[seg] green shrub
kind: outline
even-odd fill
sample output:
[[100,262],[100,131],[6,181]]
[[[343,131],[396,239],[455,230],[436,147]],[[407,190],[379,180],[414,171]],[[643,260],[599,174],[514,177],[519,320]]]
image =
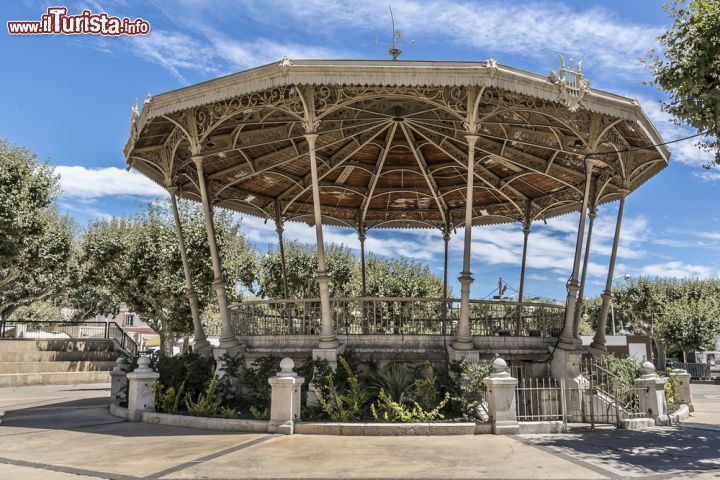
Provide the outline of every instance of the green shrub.
[[191,397],[196,398],[205,390],[213,377],[214,363],[212,359],[203,357],[196,353],[189,353],[173,356],[169,356],[163,353],[152,358],[150,366],[161,375],[158,380],[165,388],[173,387],[177,390],[183,383],[185,392]]
[[220,357],[223,367],[223,375],[219,378],[216,393],[217,397],[221,399],[223,407],[227,408],[234,411],[242,405],[244,400],[240,383],[240,378],[242,374],[243,358],[239,355],[235,356],[225,353]]
[[442,401],[433,408],[428,410],[424,409],[418,402],[412,401],[407,404],[403,394],[399,401],[395,401],[391,398],[381,389],[378,395],[378,401],[370,406],[373,417],[377,420],[385,422],[419,423],[424,422],[431,422],[435,420],[445,418],[441,411],[450,400],[450,394],[446,393]]
[[189,415],[203,417],[213,417],[218,415],[220,411],[221,402],[222,401],[215,396],[215,391],[218,382],[216,378],[213,378],[209,384],[206,391],[198,395],[197,400],[193,401],[191,396],[188,392],[185,397],[185,403]]
[[395,363],[390,365],[375,376],[372,382],[372,391],[377,394],[382,390],[384,391],[386,396],[399,403],[401,397],[406,394],[414,384],[415,378],[411,369],[406,363]]
[[664,386],[666,401],[668,411],[672,411],[677,405],[677,396],[678,398],[677,389],[677,377],[670,374],[671,370],[668,367],[667,372],[668,380]]
[[344,392],[340,394],[336,385],[334,376],[331,373],[324,378],[327,394],[322,390],[318,390],[318,400],[321,408],[330,419],[337,422],[345,422],[360,419],[363,410],[368,399],[367,392],[360,385],[358,378],[351,369],[345,357],[340,356],[339,361],[344,369],[345,385]]
[[457,395],[455,398],[459,405],[462,415],[467,418],[484,420],[487,414],[485,403],[485,399],[486,386],[482,379],[490,375],[492,364],[489,362],[482,362],[476,363],[464,361],[457,365],[457,372],[458,384]]
[[438,405],[441,395],[438,384],[438,379],[430,362],[426,362],[421,371],[423,376],[414,380],[412,395],[413,401],[420,405],[425,410],[430,410]]
[[160,412],[172,414],[177,414],[179,411],[180,402],[183,397],[185,385],[184,382],[176,389],[174,386],[166,387],[161,383],[155,383],[155,391],[156,409]]
[[255,360],[250,368],[243,370],[239,377],[239,383],[242,390],[242,398],[249,407],[255,407],[259,412],[270,408],[271,388],[268,382],[269,378],[276,375],[280,368],[280,358],[269,356],[267,357],[261,357]]

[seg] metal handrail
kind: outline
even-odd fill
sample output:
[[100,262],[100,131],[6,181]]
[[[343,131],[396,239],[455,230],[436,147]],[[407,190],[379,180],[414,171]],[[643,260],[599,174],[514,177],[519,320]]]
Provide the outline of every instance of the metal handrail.
[[[455,298],[373,297],[334,297],[329,299],[337,334],[387,334],[452,335],[459,319],[460,300]],[[478,336],[499,335],[540,336],[556,337],[560,332],[564,318],[564,305],[553,303],[508,301],[504,300],[470,300],[471,333]],[[319,298],[275,299],[252,300],[233,304],[229,307],[231,319],[240,335],[279,335],[318,334],[320,329],[321,303]]]
[[42,331],[48,331],[49,333],[62,334],[71,339],[85,339],[100,338],[112,340],[127,354],[132,355],[137,354],[137,345],[122,327],[115,322],[81,322],[59,321],[5,321],[0,324],[0,338],[7,338],[8,331],[13,328],[23,325]]

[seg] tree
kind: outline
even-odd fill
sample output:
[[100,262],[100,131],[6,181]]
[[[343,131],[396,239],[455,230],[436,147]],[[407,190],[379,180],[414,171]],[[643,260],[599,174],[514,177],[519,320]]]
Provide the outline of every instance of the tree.
[[[88,285],[105,295],[100,302],[92,296],[84,295],[73,299],[75,308],[84,312],[115,314],[121,302],[136,313],[158,333],[164,350],[168,351],[177,336],[190,334],[193,328],[179,248],[176,238],[174,221],[165,205],[149,204],[145,212],[131,218],[119,218],[95,221],[83,238],[80,271],[84,274],[78,279],[80,285]],[[254,255],[247,241],[238,231],[239,226],[228,212],[220,212],[215,215],[216,233],[226,281],[229,301],[241,299],[243,288],[250,288],[254,279]],[[215,295],[212,285],[214,279],[201,207],[182,203],[181,211],[188,257],[201,312],[205,310]]]
[[654,71],[654,84],[667,92],[669,99],[663,105],[664,110],[674,116],[678,122],[686,122],[700,132],[706,132],[709,139],[700,145],[708,151],[715,151],[715,162],[720,165],[720,4],[715,0],[675,0],[673,4],[666,4],[665,8],[674,21],[672,27],[658,38],[662,49],[662,56],[653,51],[647,63]]
[[693,350],[709,350],[713,349],[720,330],[720,311],[716,299],[704,298],[696,299],[681,299],[672,301],[666,305],[663,319],[658,326],[658,335],[668,347],[677,349],[685,352]]
[[[384,259],[372,254],[368,256],[366,267],[366,285],[367,295],[371,297],[398,297],[421,298],[441,298],[443,294],[443,284],[442,279],[432,273],[427,265],[406,258],[394,259]],[[355,277],[354,288],[355,294],[359,296],[361,288],[359,271]]]
[[37,161],[37,155],[0,139],[0,320],[5,319],[16,309],[37,300],[49,297],[63,290],[70,275],[70,261],[74,226],[69,218],[60,216],[53,205],[59,193],[58,179],[50,165]]
[[73,237],[74,225],[71,219],[61,216],[53,209],[42,212],[39,216],[41,223],[39,234],[30,235],[26,238],[22,253],[11,268],[17,272],[12,281],[6,282],[0,290],[0,317],[5,319],[19,307],[63,293],[73,275],[71,259],[73,247]]
[[[315,277],[317,273],[317,255],[315,246],[292,241],[285,244],[286,272],[289,298],[319,298],[319,288]],[[352,288],[351,281],[354,274],[356,259],[345,246],[326,245],[326,261],[328,272],[331,278],[330,285],[330,295],[340,297],[352,295]],[[285,298],[282,275],[281,257],[277,248],[269,245],[268,252],[260,259],[258,280],[259,284],[258,293],[261,297],[272,298]]]

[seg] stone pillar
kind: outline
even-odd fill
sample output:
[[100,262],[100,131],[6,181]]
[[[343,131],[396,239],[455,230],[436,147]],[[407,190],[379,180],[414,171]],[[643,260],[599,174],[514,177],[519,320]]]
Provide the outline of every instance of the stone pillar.
[[194,289],[193,282],[188,260],[180,216],[177,204],[177,188],[173,186],[167,188],[170,198],[175,224],[175,231],[180,253],[186,285],[186,290],[193,322],[194,330],[194,350],[202,356],[210,356],[212,353],[212,346],[207,339],[200,318],[197,295]]
[[641,377],[635,380],[634,384],[636,388],[641,389],[638,393],[640,410],[658,422],[658,417],[667,417],[667,408],[664,388],[666,380],[658,376],[654,365],[650,362],[646,362],[642,365],[645,373]]
[[579,326],[584,307],[584,293],[589,260],[593,227],[597,212],[596,207],[593,205],[590,209],[588,216],[590,220],[589,222],[582,270],[580,284],[580,288],[576,305],[573,326],[573,334],[578,344],[581,344],[581,340],[579,336]]
[[489,377],[484,378],[483,381],[487,387],[486,398],[488,406],[489,417],[493,427],[493,434],[519,434],[519,425],[517,420],[516,401],[516,391],[518,383],[517,379],[512,377],[508,372],[507,364],[502,358],[498,358],[493,361],[492,368],[492,372]]
[[577,347],[573,333],[574,318],[578,292],[579,290],[579,280],[580,260],[584,234],[586,212],[588,207],[592,174],[596,160],[586,157],[585,162],[585,169],[586,177],[581,212],[578,229],[572,274],[567,284],[567,289],[568,293],[566,301],[566,306],[563,330],[560,335],[558,347],[565,350],[573,350]]
[[127,360],[124,356],[120,356],[116,361],[116,364],[110,372],[111,382],[111,388],[110,403],[122,401],[127,393],[124,391],[128,382],[127,377],[128,364]]
[[[213,287],[216,292],[222,326],[219,346],[220,350],[233,353],[242,349],[235,335],[233,328],[230,322],[226,289],[226,283],[222,271],[222,266],[217,244],[211,201],[207,189],[206,181],[203,170],[203,159],[200,155],[191,157],[195,163],[197,169],[198,179],[202,201],[214,276]],[[218,351],[214,354],[218,357]]]
[[155,411],[155,391],[154,386],[160,375],[149,367],[150,360],[148,356],[142,355],[138,360],[138,367],[133,372],[126,374],[129,382],[128,405],[128,419],[133,422],[141,421],[143,412],[148,411]]
[[[465,137],[468,143],[467,185],[466,190],[465,223],[464,238],[463,269],[459,278],[461,285],[461,300],[460,315],[457,330],[451,347],[456,351],[473,351],[473,344],[469,322],[470,306],[470,289],[473,279],[470,269],[472,226],[473,217],[474,169],[475,145],[479,136],[473,134],[469,134]],[[473,355],[472,360],[478,361],[473,357],[480,355]]]
[[300,377],[293,371],[294,363],[291,358],[286,357],[281,360],[280,365],[281,371],[274,377],[269,378],[268,381],[271,386],[271,405],[270,420],[268,424],[268,433],[294,434],[294,423],[301,421],[301,386],[304,382],[304,378]]
[[690,384],[691,375],[685,369],[673,369],[670,373],[670,377],[674,378],[676,382],[676,387],[675,394],[677,403],[687,405],[691,413],[694,412],[694,404],[693,406]]
[[323,352],[312,353],[315,358],[329,358],[329,362],[336,363],[339,346],[339,342],[335,333],[329,295],[329,285],[330,277],[327,272],[323,235],[322,218],[316,152],[316,142],[318,135],[314,133],[304,134],[308,144],[311,170],[312,191],[318,262],[318,269],[316,277],[319,285],[321,308],[321,332],[317,350],[327,350]]
[[614,271],[620,234],[625,201],[628,190],[621,190],[615,229],[605,289],[602,295],[602,302],[600,318],[595,336],[590,346],[594,350],[599,353],[607,353],[605,334],[607,318],[612,297],[612,283],[614,276]]

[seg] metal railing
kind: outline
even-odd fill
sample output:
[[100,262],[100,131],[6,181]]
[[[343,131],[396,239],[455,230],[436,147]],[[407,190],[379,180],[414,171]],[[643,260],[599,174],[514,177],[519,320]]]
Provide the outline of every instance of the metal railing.
[[62,339],[107,339],[112,340],[126,353],[130,355],[137,355],[137,345],[122,328],[116,322],[76,322],[58,321],[38,322],[16,321],[5,321],[0,324],[0,338],[9,338]]
[[673,368],[677,368],[686,370],[690,374],[692,379],[709,380],[712,378],[712,373],[710,364],[698,363],[689,363],[677,362],[673,364]]
[[566,404],[566,387],[564,379],[546,378],[526,378],[520,381],[516,390],[517,421],[562,421],[566,427],[568,419]]
[[[367,334],[424,335],[452,335],[457,327],[460,310],[460,299],[373,297],[356,298],[332,298],[330,302],[336,332],[341,335]],[[561,331],[564,318],[564,305],[550,303],[479,300],[470,300],[470,326],[472,335],[492,336],[497,335],[511,335],[549,337],[557,337]],[[231,305],[230,310],[231,321],[239,335],[276,335],[317,334],[320,330],[320,299],[281,300],[254,300]]]
[[619,426],[622,419],[644,417],[647,413],[640,410],[639,396],[643,389],[636,387],[633,383],[615,375],[590,357],[584,357],[581,363],[581,370],[588,383],[589,401],[587,405],[590,423],[615,424]]

